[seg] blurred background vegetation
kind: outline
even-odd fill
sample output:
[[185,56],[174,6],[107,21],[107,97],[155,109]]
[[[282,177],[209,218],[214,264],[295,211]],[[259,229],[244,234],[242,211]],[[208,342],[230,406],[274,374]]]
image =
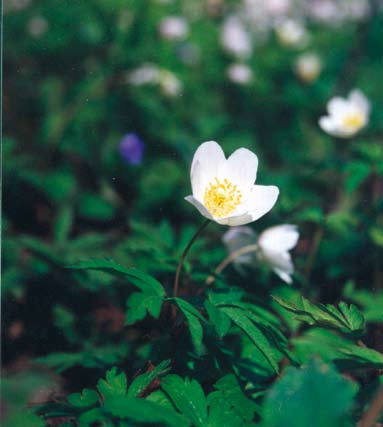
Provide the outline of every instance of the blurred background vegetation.
[[[293,336],[303,361],[311,350],[329,362],[337,358],[324,350],[331,340],[299,329],[300,323],[278,308],[270,298],[271,293],[294,303],[301,294],[313,301],[334,304],[341,300],[356,304],[366,320],[365,345],[379,352],[383,352],[383,182],[383,158],[382,5],[380,1],[347,0],[235,1],[213,0],[94,0],[69,2],[60,0],[5,0],[4,7],[2,287],[2,309],[3,415],[11,426],[39,426],[40,419],[19,412],[20,405],[57,401],[75,391],[94,386],[106,370],[116,365],[130,377],[167,358],[172,359],[173,372],[198,378],[207,391],[219,377],[209,361],[189,358],[191,347],[187,334],[176,333],[176,349],[168,343],[168,323],[148,318],[132,326],[125,327],[126,300],[133,291],[124,281],[101,271],[72,271],[65,267],[82,260],[111,258],[124,266],[135,267],[157,278],[169,293],[179,255],[203,219],[183,198],[190,193],[189,169],[193,153],[202,141],[218,140],[227,155],[240,146],[254,151],[259,159],[258,183],[279,185],[280,198],[270,213],[252,225],[256,232],[280,223],[297,224],[301,236],[293,256],[297,272],[291,288],[261,265],[242,276],[229,267],[219,285],[243,291],[253,301],[283,318],[286,334]],[[335,95],[346,96],[353,87],[361,89],[373,106],[368,125],[353,139],[336,140],[319,129],[318,118],[325,114],[327,101]],[[184,269],[189,278],[180,296],[198,298],[198,287],[226,255],[221,239],[226,228],[213,223],[191,251]],[[380,381],[374,370],[358,378],[359,384],[376,384]],[[265,390],[271,375],[258,373]],[[372,393],[373,387],[360,399],[359,411]],[[315,58],[307,70],[302,64],[307,56]],[[234,334],[232,349],[242,346]],[[246,373],[237,374],[246,383]]]

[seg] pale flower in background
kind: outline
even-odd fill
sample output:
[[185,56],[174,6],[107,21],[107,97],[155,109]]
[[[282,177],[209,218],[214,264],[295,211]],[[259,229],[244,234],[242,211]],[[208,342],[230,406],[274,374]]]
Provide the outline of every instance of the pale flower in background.
[[319,125],[324,131],[333,136],[346,138],[351,137],[368,124],[370,109],[370,103],[366,96],[358,89],[355,89],[350,93],[348,98],[334,97],[328,102],[327,107],[328,116],[322,116],[319,120]]
[[265,3],[265,7],[268,13],[272,16],[278,17],[283,16],[285,16],[288,12],[291,5],[291,1],[289,0],[267,0]]
[[230,53],[240,58],[247,58],[251,56],[252,50],[252,45],[250,35],[245,26],[243,22],[239,17],[235,15],[230,15],[226,20],[223,25],[221,35],[221,41],[224,48]]
[[317,54],[313,53],[306,53],[297,57],[297,58],[294,64],[294,69],[299,78],[303,81],[307,83],[311,83],[315,81],[319,76],[321,72],[322,68],[322,63],[321,59]]
[[248,149],[243,148],[237,149],[227,160],[220,145],[214,141],[209,141],[200,145],[194,155],[191,167],[191,174],[192,195],[184,198],[195,206],[203,216],[222,225],[234,226],[247,224],[256,220],[266,214],[275,204],[279,194],[279,189],[275,186],[254,185],[257,173],[258,159],[256,155]]
[[241,249],[248,247],[251,251],[241,254],[233,260],[234,265],[239,269],[243,266],[254,266],[257,261],[265,263],[284,281],[289,284],[293,281],[291,277],[294,272],[294,268],[289,251],[295,247],[299,238],[299,234],[295,225],[285,224],[271,227],[265,230],[257,237],[255,232],[249,227],[233,227],[223,235],[223,241],[229,253],[232,254]]
[[135,86],[139,86],[147,84],[153,84],[158,82],[158,78],[160,70],[155,64],[146,63],[139,67],[128,73],[127,78],[127,82]]
[[[223,234],[222,240],[229,254],[231,254],[245,247],[256,245],[256,234],[251,227],[245,226],[241,226],[237,227],[231,227],[228,231]],[[242,266],[251,266],[255,265],[257,261],[256,251],[255,249],[248,252],[240,255],[236,257],[233,261],[234,266],[239,270],[242,271]]]
[[182,91],[183,87],[182,83],[174,73],[168,70],[159,67],[153,64],[147,63],[139,67],[128,73],[127,78],[127,82],[134,86],[138,86],[154,84],[159,86],[163,94],[167,96],[173,97],[179,95]]
[[257,255],[259,260],[266,262],[273,271],[284,281],[289,284],[292,282],[291,276],[294,272],[294,268],[289,251],[295,247],[299,238],[299,234],[296,225],[284,224],[282,225],[274,226],[267,229],[260,234],[257,241],[258,248]]
[[38,15],[31,18],[28,23],[28,31],[31,36],[35,38],[38,38],[44,35],[47,31],[49,27],[48,21],[43,17]]
[[291,19],[286,19],[277,24],[275,28],[276,34],[279,41],[282,45],[289,47],[303,47],[308,43],[309,36],[304,26],[300,21]]
[[229,79],[233,82],[238,84],[245,85],[251,82],[253,77],[253,75],[252,71],[249,66],[239,63],[235,63],[230,65],[227,69],[227,75]]
[[182,83],[174,73],[168,70],[161,69],[158,78],[158,82],[161,89],[164,94],[168,96],[173,97],[180,95],[182,91],[183,87]]
[[177,16],[169,16],[161,20],[159,28],[160,33],[163,38],[170,40],[181,40],[187,37],[189,33],[189,27],[188,23],[185,18]]

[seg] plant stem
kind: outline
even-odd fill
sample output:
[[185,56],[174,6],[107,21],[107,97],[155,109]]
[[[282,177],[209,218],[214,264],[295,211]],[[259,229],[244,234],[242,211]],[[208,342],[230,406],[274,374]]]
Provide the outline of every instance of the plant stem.
[[173,297],[176,297],[178,295],[179,285],[179,278],[182,267],[185,259],[191,247],[195,241],[210,222],[208,218],[201,226],[196,232],[184,250],[179,260],[175,276],[173,291]]
[[[218,274],[222,272],[226,267],[228,265],[238,257],[242,255],[256,251],[258,249],[258,245],[256,244],[252,244],[243,247],[235,251],[230,254],[218,265],[214,271],[215,274]],[[206,280],[206,284],[210,285],[215,280],[214,276],[210,275]]]
[[358,425],[360,427],[371,427],[378,418],[380,416],[382,416],[383,410],[383,386],[381,386],[371,404],[362,417]]

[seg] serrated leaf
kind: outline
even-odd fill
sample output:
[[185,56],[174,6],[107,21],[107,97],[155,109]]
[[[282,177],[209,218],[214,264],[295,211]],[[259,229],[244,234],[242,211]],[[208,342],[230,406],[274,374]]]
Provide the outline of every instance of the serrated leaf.
[[170,397],[177,409],[189,419],[191,420],[192,424],[198,427],[205,427],[207,422],[207,408],[206,399],[202,388],[196,380],[183,379],[176,375],[169,375],[163,379],[161,387]]
[[159,282],[151,276],[133,268],[132,269],[126,268],[112,260],[104,259],[91,259],[93,260],[82,261],[72,265],[67,266],[66,268],[84,270],[94,270],[103,271],[108,273],[125,277],[133,284],[143,291],[149,294],[151,293],[155,295],[164,296],[165,292],[160,282]]
[[129,387],[128,392],[128,396],[132,396],[139,397],[144,390],[157,378],[167,373],[170,369],[169,364],[170,366],[170,360],[165,360],[156,367],[151,371],[140,375],[134,379]]
[[134,397],[124,396],[117,396],[106,400],[103,407],[104,411],[118,418],[125,418],[138,423],[149,423],[152,425],[162,425],[172,427],[188,427],[190,424],[184,417],[173,410],[162,406],[154,402]]
[[80,393],[74,393],[70,395],[69,395],[67,399],[70,404],[78,408],[84,408],[89,407],[99,402],[99,396],[96,391],[89,389],[85,389]]
[[148,313],[157,319],[160,315],[163,299],[163,298],[158,295],[149,294],[142,292],[135,292],[128,298],[127,303],[127,307],[125,324],[130,325],[145,318],[147,313]]
[[100,379],[97,384],[97,387],[99,391],[105,399],[109,397],[123,396],[127,394],[127,381],[126,376],[124,372],[117,374],[117,369],[118,368],[114,367],[106,372],[106,379]]
[[301,307],[285,301],[278,297],[271,297],[281,306],[285,309],[295,314],[298,320],[302,321],[311,325],[333,328],[337,329],[343,333],[356,334],[360,334],[364,328],[364,319],[357,307],[351,304],[350,306],[343,302],[339,302],[339,308],[329,304],[325,305],[312,303],[303,297],[301,299]]
[[327,427],[331,426],[344,427],[348,425],[354,397],[357,391],[357,387],[338,373],[333,367],[318,360],[312,360],[309,364],[300,369],[291,367],[287,368],[282,378],[273,385],[265,400],[262,427],[285,427],[290,425],[296,427]]
[[229,374],[219,380],[214,386],[216,390],[209,394],[208,398],[209,410],[209,427],[222,427],[222,425],[228,426],[243,426],[254,418],[255,412],[259,409],[257,405],[244,394],[236,378],[233,374]]
[[279,369],[278,364],[279,360],[275,357],[273,348],[273,344],[270,343],[263,333],[253,322],[246,314],[246,312],[240,309],[231,307],[221,307],[220,310],[222,310],[239,328],[243,330],[253,343],[261,352],[272,368],[274,372],[278,373]]

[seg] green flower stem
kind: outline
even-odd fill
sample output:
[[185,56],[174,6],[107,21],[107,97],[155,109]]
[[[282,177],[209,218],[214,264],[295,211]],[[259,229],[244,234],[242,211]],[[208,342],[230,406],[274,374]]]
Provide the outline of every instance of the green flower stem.
[[[238,257],[245,254],[249,253],[254,252],[258,249],[258,245],[256,244],[252,244],[243,247],[233,252],[229,255],[218,265],[214,271],[216,275],[222,272],[226,267],[228,265],[232,262]],[[210,275],[206,280],[206,284],[209,285],[215,280],[214,276]]]
[[179,278],[182,267],[185,259],[190,249],[195,241],[210,222],[208,218],[201,226],[194,235],[184,250],[179,260],[175,276],[174,284],[173,289],[173,298],[177,297],[179,288]]

